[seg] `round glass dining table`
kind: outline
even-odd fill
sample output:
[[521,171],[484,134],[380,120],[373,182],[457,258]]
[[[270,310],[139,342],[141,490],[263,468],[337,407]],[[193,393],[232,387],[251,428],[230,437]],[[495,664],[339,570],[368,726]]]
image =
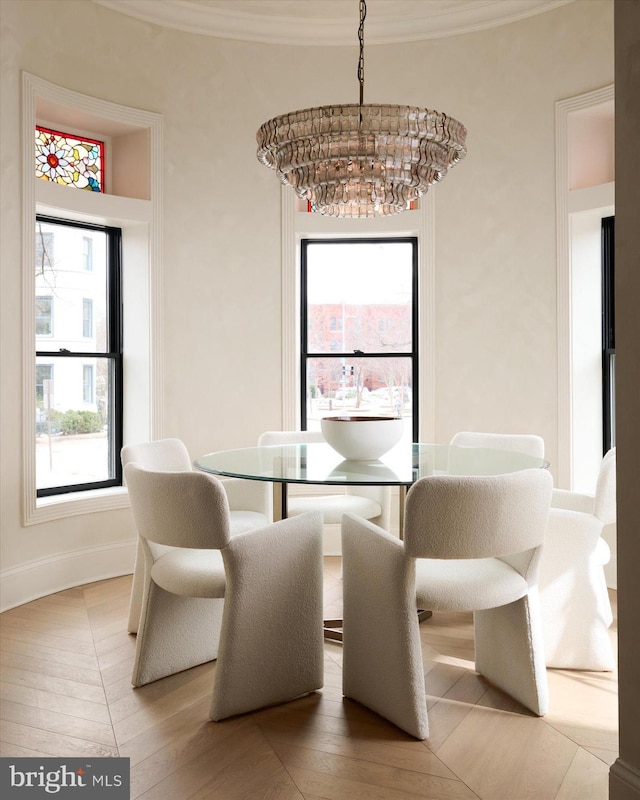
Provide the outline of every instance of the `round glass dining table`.
[[399,529],[402,537],[404,504],[407,489],[418,479],[432,475],[496,475],[532,468],[548,468],[548,461],[515,451],[418,443],[397,445],[379,460],[361,461],[347,461],[327,443],[262,446],[214,452],[198,457],[193,464],[196,468],[216,475],[272,482],[274,490],[274,520],[285,518],[287,514],[287,484],[300,484],[334,486],[398,486],[400,490],[400,512]]
[[[287,517],[287,485],[292,484],[339,486],[399,486],[399,537],[403,536],[405,498],[408,488],[418,479],[433,475],[498,475],[533,468],[549,468],[548,461],[515,451],[433,444],[400,443],[379,460],[361,461],[346,461],[327,443],[262,446],[214,452],[200,457],[193,462],[196,468],[215,475],[273,482],[273,512],[275,521]],[[327,640],[342,641],[342,619],[324,620],[324,635]],[[432,611],[418,610],[419,621],[430,618]]]

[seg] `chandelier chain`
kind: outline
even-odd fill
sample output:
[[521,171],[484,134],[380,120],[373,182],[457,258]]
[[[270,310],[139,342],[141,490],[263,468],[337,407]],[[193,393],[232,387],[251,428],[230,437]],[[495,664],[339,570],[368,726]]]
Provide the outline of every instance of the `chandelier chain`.
[[362,106],[364,101],[364,23],[366,16],[366,0],[360,0],[359,4],[360,18],[360,22],[358,30],[359,50],[359,58],[357,75],[359,83],[359,105]]

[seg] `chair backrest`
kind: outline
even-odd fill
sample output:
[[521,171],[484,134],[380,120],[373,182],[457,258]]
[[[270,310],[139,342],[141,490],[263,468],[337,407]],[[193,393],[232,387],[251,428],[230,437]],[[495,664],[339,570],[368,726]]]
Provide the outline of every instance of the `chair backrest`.
[[326,441],[320,431],[266,431],[260,435],[258,442],[258,446],[282,445],[291,444],[302,444],[321,443]]
[[192,463],[187,448],[181,440],[176,438],[170,438],[161,440],[126,445],[122,448],[121,455],[123,467],[127,464],[133,462],[148,469],[161,471],[192,471]]
[[198,471],[182,471],[150,470],[130,461],[124,468],[132,508],[139,535],[154,543],[176,547],[203,549],[221,549],[230,542],[229,507],[223,485],[214,477]]
[[455,434],[449,443],[454,446],[490,448],[521,452],[539,458],[544,458],[544,441],[542,437],[532,434],[506,434],[462,431]]
[[490,476],[429,476],[416,481],[407,494],[404,532],[405,552],[410,556],[422,558],[456,559],[510,556],[538,547],[543,542],[553,486],[551,474],[546,469],[527,469],[512,473]]
[[594,502],[594,513],[604,524],[608,524],[616,522],[616,450],[613,448],[604,455],[601,465],[596,486]]

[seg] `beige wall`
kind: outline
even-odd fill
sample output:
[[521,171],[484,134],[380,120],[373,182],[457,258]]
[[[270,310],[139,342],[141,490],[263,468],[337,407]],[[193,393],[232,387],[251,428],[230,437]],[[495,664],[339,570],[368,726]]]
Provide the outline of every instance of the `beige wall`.
[[[85,1],[2,2],[2,401],[1,436],[2,568],[6,570],[86,546],[110,545],[133,537],[128,511],[94,514],[23,529],[20,516],[21,386],[21,302],[19,144],[19,73],[22,69],[73,90],[164,115],[164,311],[165,435],[181,436],[194,455],[214,449],[253,444],[261,430],[279,427],[281,419],[280,318],[280,187],[276,177],[255,159],[255,130],[268,118],[299,107],[357,100],[356,48],[295,48],[236,42],[164,30]],[[370,102],[416,103],[447,112],[469,126],[469,157],[446,178],[436,192],[437,332],[436,438],[445,443],[458,428],[533,432],[543,435],[552,465],[557,456],[554,102],[613,82],[613,4],[608,0],[580,1],[494,30],[420,43],[366,48],[365,99]]]

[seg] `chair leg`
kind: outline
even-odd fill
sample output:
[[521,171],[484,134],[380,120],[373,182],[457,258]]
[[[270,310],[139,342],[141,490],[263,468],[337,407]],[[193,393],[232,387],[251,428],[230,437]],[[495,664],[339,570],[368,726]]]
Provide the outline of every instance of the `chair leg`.
[[589,515],[557,509],[551,509],[538,580],[545,641],[545,654],[547,666],[553,668],[604,671],[613,670],[616,665],[609,629],[613,619],[603,567],[610,560],[610,550],[601,535],[602,525],[598,519]]
[[136,654],[131,682],[137,687],[215,659],[217,655],[223,612],[224,599],[192,598],[175,595],[165,591],[151,580],[145,600],[136,642]]
[[322,514],[314,513],[301,515],[235,536],[223,551],[227,581],[225,607],[210,715],[215,721],[289,700],[322,688],[323,681]]
[[498,687],[539,716],[546,714],[548,710],[548,690],[540,609],[537,589],[531,589],[528,595],[512,603],[497,608],[474,612],[475,644],[475,658],[476,670]]
[[615,669],[616,661],[609,631],[612,620],[611,608],[602,566],[594,564],[586,576],[567,570],[541,592],[542,612],[544,625],[546,665],[551,668],[597,671],[610,671]]
[[381,529],[351,515],[345,515],[342,524],[342,545],[344,581],[343,695],[361,703],[418,739],[425,739],[428,735],[428,726],[424,677],[415,594],[415,560],[406,558],[402,543]]
[[131,633],[137,633],[142,605],[142,600],[144,588],[144,579],[145,559],[140,538],[138,538],[136,550],[136,554],[132,582],[127,630]]

